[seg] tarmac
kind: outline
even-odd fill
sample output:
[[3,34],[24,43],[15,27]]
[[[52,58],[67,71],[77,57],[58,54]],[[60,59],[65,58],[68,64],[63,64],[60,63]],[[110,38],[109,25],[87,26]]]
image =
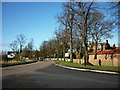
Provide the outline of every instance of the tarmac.
[[113,74],[117,75],[120,74],[119,71],[115,71],[105,70],[91,69],[87,68],[79,67],[70,66],[57,63],[55,65],[59,67],[67,68],[68,69],[82,71],[93,72],[100,73],[109,74]]

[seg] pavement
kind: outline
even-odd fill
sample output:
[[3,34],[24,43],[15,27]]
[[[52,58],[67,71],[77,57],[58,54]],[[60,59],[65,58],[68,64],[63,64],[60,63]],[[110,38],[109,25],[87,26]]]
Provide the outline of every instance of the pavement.
[[67,68],[68,69],[81,71],[92,72],[100,73],[111,74],[116,74],[116,75],[120,74],[119,71],[117,71],[105,70],[93,69],[80,67],[77,67],[66,65],[56,62],[55,65],[59,67]]

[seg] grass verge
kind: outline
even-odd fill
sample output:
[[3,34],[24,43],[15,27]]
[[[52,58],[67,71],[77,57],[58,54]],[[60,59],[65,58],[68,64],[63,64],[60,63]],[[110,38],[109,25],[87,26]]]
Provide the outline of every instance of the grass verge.
[[15,66],[16,65],[27,64],[36,62],[36,60],[32,60],[34,61],[24,61],[13,63],[7,63],[1,64],[2,67]]
[[97,69],[110,70],[114,70],[116,71],[120,70],[120,67],[114,66],[99,66],[95,65],[93,66],[85,65],[87,66],[76,63],[74,63],[63,61],[55,60],[58,61],[62,64],[71,66],[80,67],[93,69]]

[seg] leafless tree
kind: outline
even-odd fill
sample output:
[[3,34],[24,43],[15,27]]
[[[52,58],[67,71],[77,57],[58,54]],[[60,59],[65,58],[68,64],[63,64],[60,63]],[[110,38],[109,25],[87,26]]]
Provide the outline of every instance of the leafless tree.
[[17,41],[12,41],[14,42],[10,43],[10,47],[11,47],[13,51],[17,53],[19,50],[18,49],[18,45]]
[[91,31],[90,29],[90,35],[92,36],[92,40],[95,44],[95,55],[94,59],[97,59],[97,51],[98,43],[101,42],[102,39],[110,38],[114,35],[112,35],[112,30],[113,32],[114,28],[113,22],[115,21],[104,20],[105,16],[100,12],[97,11],[92,14],[94,14],[92,18],[92,23],[90,27]]
[[56,44],[56,50],[57,60],[59,57],[60,52],[61,54],[61,48],[60,44],[61,40],[60,42],[61,35],[61,31],[60,30],[56,30],[55,32]]
[[85,52],[85,56],[84,54],[85,58],[84,56],[85,64],[86,65],[88,61],[88,39],[89,29],[88,31],[89,23],[89,19],[91,15],[90,13],[93,11],[92,4],[93,6],[93,2],[74,2],[76,3],[71,3],[75,6],[73,7],[68,6],[70,7],[68,8],[72,8],[71,9],[74,13],[75,17],[74,18],[74,23],[78,26],[80,33],[80,37],[82,38],[84,46]]
[[68,30],[60,30],[55,32],[56,38],[57,43],[59,44],[57,46],[60,54],[61,52],[64,59],[65,62],[65,53],[68,51],[69,47],[69,37]]
[[20,52],[19,50],[20,54],[23,50],[24,45],[25,47],[26,39],[25,35],[21,34],[19,35],[18,35],[16,39],[18,40],[16,40],[19,45],[19,48]]
[[69,34],[69,38],[70,42],[69,40],[70,46],[70,59],[72,63],[73,61],[73,56],[72,58],[73,52],[73,44],[72,39],[73,33],[72,35],[73,31],[73,22],[74,14],[71,9],[71,8],[67,8],[71,6],[72,7],[72,6],[71,2],[69,2],[63,5],[64,9],[63,7],[63,13],[61,15],[57,17],[58,21],[59,22],[64,26],[64,30],[69,31],[68,34]]
[[31,39],[28,43],[26,47],[25,46],[25,50],[32,51],[33,49],[33,39]]
[[43,41],[41,45],[40,46],[40,56],[45,58],[46,57],[48,56],[48,49],[47,44],[48,46],[48,41]]

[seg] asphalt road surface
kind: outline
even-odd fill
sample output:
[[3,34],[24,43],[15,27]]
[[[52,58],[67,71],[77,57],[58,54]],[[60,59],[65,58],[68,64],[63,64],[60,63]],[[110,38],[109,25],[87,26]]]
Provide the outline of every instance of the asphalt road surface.
[[41,61],[31,64],[21,65],[8,67],[2,68],[2,75],[3,73],[2,80],[2,86],[3,90],[5,88],[118,88],[118,75],[103,74],[90,72],[79,71],[71,70],[60,67],[55,66],[54,63],[56,62],[52,61]]

